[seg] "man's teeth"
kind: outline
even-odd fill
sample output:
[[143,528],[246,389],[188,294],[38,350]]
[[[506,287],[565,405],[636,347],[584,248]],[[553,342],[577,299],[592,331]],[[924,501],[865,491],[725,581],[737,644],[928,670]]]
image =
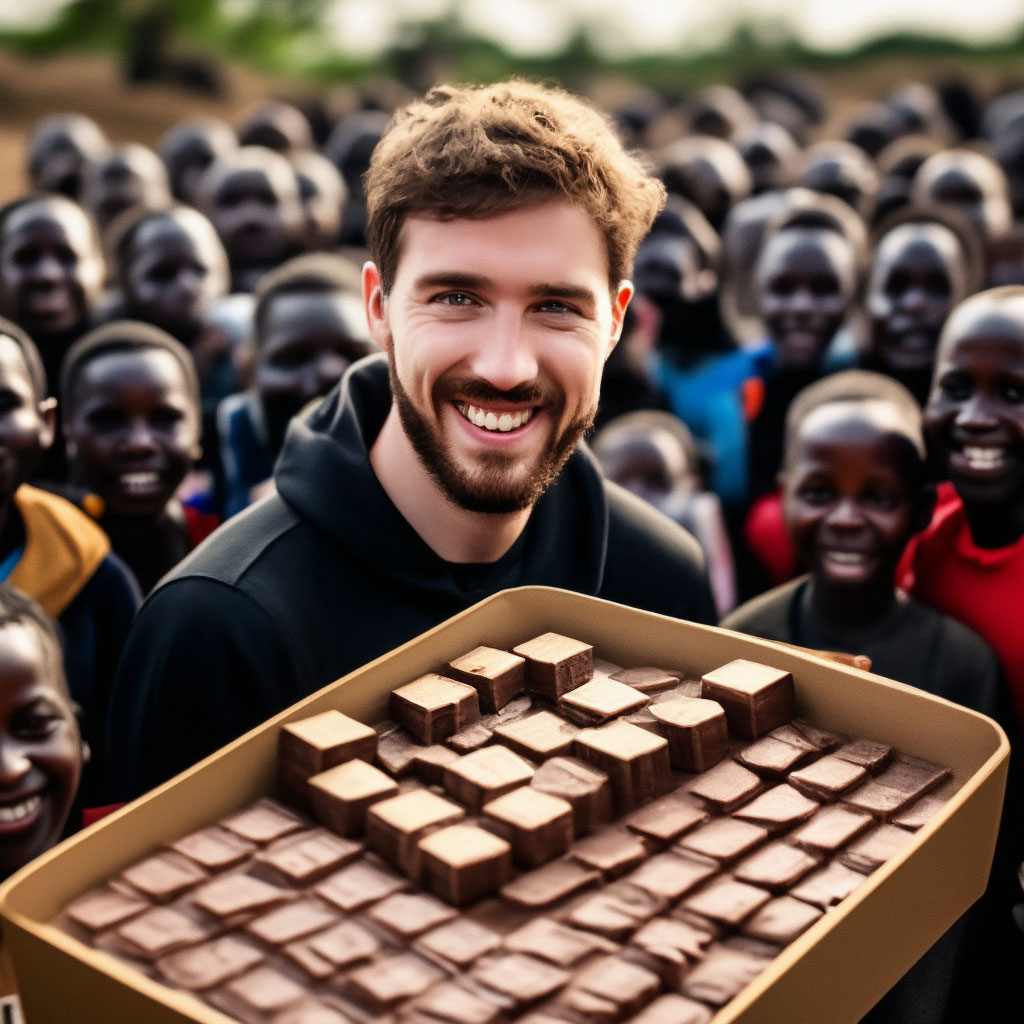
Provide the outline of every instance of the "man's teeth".
[[149,492],[159,484],[159,476],[154,472],[134,472],[122,474],[120,478],[122,488],[129,493],[138,492]]
[[35,795],[20,803],[10,806],[0,806],[0,824],[11,823],[25,818],[34,813],[39,807],[41,803],[40,795]]
[[1004,449],[1000,448],[965,446],[963,450],[963,456],[971,467],[980,469],[993,467],[1000,464],[1006,455]]
[[492,412],[486,412],[478,407],[464,404],[461,408],[465,418],[475,425],[489,431],[507,432],[519,428],[524,425],[533,417],[535,410],[532,408],[511,413],[506,412],[499,415]]

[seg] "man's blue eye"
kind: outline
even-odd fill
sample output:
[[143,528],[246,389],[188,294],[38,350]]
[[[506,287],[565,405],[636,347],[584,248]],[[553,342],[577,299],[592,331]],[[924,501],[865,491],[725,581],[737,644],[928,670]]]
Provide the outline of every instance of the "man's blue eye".
[[472,300],[471,297],[464,293],[447,293],[441,297],[441,301],[447,304],[455,306],[463,306],[471,304]]

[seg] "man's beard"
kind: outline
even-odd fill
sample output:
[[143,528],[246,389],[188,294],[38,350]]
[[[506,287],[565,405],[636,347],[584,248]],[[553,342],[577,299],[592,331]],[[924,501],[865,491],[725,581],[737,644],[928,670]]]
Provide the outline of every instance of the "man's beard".
[[[554,481],[584,434],[593,425],[596,403],[583,415],[574,418],[541,456],[536,466],[521,474],[513,473],[521,461],[518,456],[495,452],[482,457],[480,469],[468,470],[457,462],[455,456],[440,435],[439,428],[429,422],[420,412],[398,378],[393,353],[389,350],[388,361],[391,389],[402,426],[417,456],[450,501],[467,511],[492,514],[510,514],[530,508]],[[507,391],[501,391],[477,380],[451,380],[445,389],[463,399],[484,404],[490,401],[539,404],[544,394],[540,385],[526,385]]]

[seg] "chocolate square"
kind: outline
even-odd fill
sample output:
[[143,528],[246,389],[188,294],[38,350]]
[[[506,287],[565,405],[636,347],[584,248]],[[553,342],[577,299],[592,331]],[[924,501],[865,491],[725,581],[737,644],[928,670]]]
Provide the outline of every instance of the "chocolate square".
[[131,955],[147,960],[152,960],[185,947],[198,944],[216,935],[216,927],[198,920],[198,915],[170,907],[156,907],[123,923],[116,930],[116,935],[125,945],[124,949]]
[[820,860],[807,852],[782,840],[770,843],[743,859],[733,870],[733,874],[738,880],[767,889],[774,893],[783,893],[820,865]]
[[763,889],[737,880],[728,876],[719,876],[684,900],[682,906],[689,911],[723,924],[735,927],[767,903],[771,897],[770,893]]
[[770,734],[749,744],[734,753],[734,757],[743,765],[760,774],[777,777],[784,775],[807,760],[809,753],[806,749],[792,745]]
[[336,710],[329,710],[312,716],[285,724],[279,734],[279,759],[305,778],[354,758],[372,762],[376,753],[377,735],[372,728]]
[[507,936],[504,943],[505,948],[514,952],[530,953],[561,967],[569,968],[597,953],[609,953],[615,951],[616,945],[611,941],[584,931],[578,930],[545,917],[536,917]]
[[367,916],[372,920],[386,927],[399,936],[407,940],[453,919],[457,912],[450,906],[425,893],[397,893],[382,900],[369,909]]
[[948,799],[932,795],[928,795],[918,800],[907,809],[892,818],[892,823],[913,831],[920,829],[943,811],[948,803]]
[[351,912],[407,887],[407,880],[382,866],[378,867],[364,859],[349,865],[334,873],[315,886],[315,893],[346,912]]
[[366,828],[366,841],[368,846],[389,862],[413,878],[418,877],[418,863],[417,842],[429,828],[450,824],[463,818],[465,813],[462,807],[428,790],[417,788],[373,805],[367,813]]
[[304,937],[325,928],[339,920],[339,915],[320,900],[313,898],[304,898],[285,905],[260,916],[246,925],[245,930],[250,934],[271,946],[280,946]]
[[491,954],[479,961],[470,972],[471,977],[480,984],[513,1000],[516,1006],[521,1007],[534,1003],[558,990],[570,979],[569,973],[551,964],[522,953],[507,952]]
[[493,732],[478,720],[445,740],[446,745],[459,754],[466,754],[485,746],[493,739]]
[[588,897],[573,907],[565,919],[571,925],[593,931],[612,939],[622,941],[638,927],[667,908],[667,901],[641,888],[622,882],[618,882]]
[[836,756],[853,764],[860,765],[873,774],[877,774],[888,762],[892,754],[892,748],[880,743],[863,740],[856,740],[844,744],[836,750]]
[[573,742],[574,755],[608,773],[615,802],[621,809],[630,809],[664,791],[672,783],[667,741],[638,727],[622,721],[614,721],[606,725],[581,731]]
[[676,993],[670,993],[661,996],[648,1005],[641,1013],[632,1018],[629,1024],[710,1024],[712,1012],[706,1005]]
[[593,647],[577,640],[554,633],[546,633],[513,648],[513,653],[526,659],[527,687],[553,703],[565,693],[580,686],[593,676]]
[[468,754],[444,768],[444,786],[446,791],[472,811],[478,812],[484,804],[529,782],[534,772],[533,768],[527,761],[502,746],[491,746]]
[[609,674],[612,679],[630,686],[644,693],[649,694],[662,691],[676,687],[681,680],[677,674],[655,667],[625,668]]
[[843,793],[864,781],[869,777],[865,768],[833,755],[825,755],[805,767],[789,773],[788,783],[806,795],[819,800],[834,801]]
[[661,735],[668,741],[671,764],[676,769],[689,772],[704,772],[718,763],[726,753],[728,746],[728,735],[726,717],[721,704],[700,698],[681,698],[676,700],[660,702],[650,708],[651,713],[659,722]]
[[423,886],[452,905],[461,906],[499,887],[510,877],[512,870],[512,849],[506,841],[479,827],[468,825],[452,825],[430,834],[419,841],[420,869]]
[[303,886],[319,880],[360,856],[363,851],[363,845],[350,839],[345,839],[325,829],[320,828],[290,835],[269,846],[256,857],[250,873],[274,884],[282,885]]
[[[426,1022],[438,1021],[447,1024],[494,1024],[502,1012],[498,1005],[470,991],[464,985],[446,981],[438,984],[408,1004],[407,1012]],[[403,1017],[408,1020],[413,1018]]]
[[364,832],[366,812],[372,804],[397,794],[398,786],[394,780],[379,769],[360,759],[352,759],[311,777],[308,781],[307,793],[314,815],[318,821],[340,835],[350,837]]
[[276,800],[265,798],[224,819],[220,825],[243,838],[260,845],[265,845],[287,834],[298,831],[308,826],[309,822]]
[[730,760],[724,760],[687,785],[687,792],[700,798],[719,811],[727,813],[744,803],[761,789],[762,785],[758,776],[746,768]]
[[682,855],[669,851],[652,857],[625,877],[622,881],[636,886],[671,902],[675,901],[715,873],[720,868],[714,861]]
[[881,824],[854,841],[839,854],[839,861],[847,867],[865,874],[870,874],[900,852],[914,840],[914,833],[891,824]]
[[382,949],[378,939],[363,926],[353,920],[345,920],[307,939],[309,949],[329,964],[332,971],[344,969],[373,957]]
[[428,673],[393,691],[391,697],[391,714],[410,736],[425,745],[443,741],[479,718],[479,704],[476,690],[471,686],[434,673]]
[[764,941],[786,945],[795,939],[805,931],[823,915],[822,909],[788,896],[781,896],[770,901],[739,927],[743,933]]
[[740,736],[755,739],[788,722],[795,715],[795,695],[792,675],[788,672],[743,659],[738,659],[702,676],[702,696],[720,703],[724,710],[730,730]]
[[608,678],[590,681],[562,695],[558,700],[559,708],[575,720],[588,725],[600,724],[620,715],[633,711],[647,704],[649,700],[647,696],[630,686]]
[[543,761],[550,757],[568,754],[571,750],[572,742],[579,729],[559,716],[549,711],[540,711],[495,729],[495,735],[514,752],[533,761]]
[[606,772],[575,758],[567,757],[554,757],[538,766],[529,784],[535,789],[566,800],[573,808],[575,833],[577,837],[585,835],[609,821],[612,815],[612,792],[609,778]]
[[450,965],[454,968],[465,969],[480,957],[497,948],[501,941],[500,935],[491,929],[466,917],[458,917],[448,923],[440,926],[420,936],[413,945],[416,949],[431,958]]
[[161,974],[174,986],[192,991],[201,991],[222,983],[254,967],[263,960],[264,954],[255,943],[235,935],[230,934],[170,954],[158,960],[156,965]]
[[599,870],[607,879],[616,878],[640,863],[647,855],[646,847],[637,837],[619,826],[612,826],[576,842],[571,851],[573,858],[586,866]]
[[428,961],[413,953],[406,952],[379,958],[372,963],[352,970],[348,976],[348,981],[357,993],[377,1012],[389,1009],[401,1001],[421,994],[444,977],[443,972]]
[[305,990],[293,980],[278,970],[265,966],[260,966],[228,982],[225,988],[230,995],[241,1002],[246,1009],[262,1014],[266,1014],[281,1010],[298,1001],[306,994]]
[[791,890],[790,896],[825,910],[837,904],[857,888],[864,881],[864,875],[845,866],[838,861],[832,861],[825,867],[811,874]]
[[749,852],[762,843],[768,836],[767,829],[754,824],[727,817],[713,820],[683,836],[676,845],[677,849],[709,857],[723,864],[727,864]]
[[288,891],[245,874],[232,873],[218,877],[196,890],[192,897],[192,903],[220,919],[229,918],[239,914],[255,913],[275,907],[288,899],[290,895]]
[[174,852],[162,852],[149,857],[125,869],[118,879],[158,903],[166,903],[206,880],[210,876],[193,861]]
[[495,830],[510,842],[516,862],[526,867],[536,867],[566,852],[573,841],[573,810],[569,802],[524,785],[484,805],[483,813],[495,822]]
[[223,870],[236,866],[249,857],[257,848],[255,844],[229,831],[215,825],[195,832],[169,844],[170,848],[198,864],[207,871],[214,872]]
[[736,995],[770,965],[771,960],[748,952],[723,946],[715,946],[708,954],[705,959],[692,970],[683,981],[683,994],[717,1007],[725,1004]]
[[788,841],[802,848],[823,854],[833,853],[872,825],[873,819],[868,813],[846,806],[835,805],[821,808],[803,825],[788,837]]
[[151,906],[148,901],[125,892],[104,887],[96,890],[91,890],[68,905],[65,912],[72,921],[92,932],[100,931],[121,923],[148,910]]
[[602,876],[596,869],[585,867],[567,858],[551,862],[536,870],[523,874],[502,886],[500,890],[501,896],[511,903],[528,908],[546,908],[579,891],[600,882]]
[[413,771],[425,785],[441,785],[443,778],[443,768],[457,760],[462,755],[444,744],[433,744],[425,747],[419,747],[413,758]]
[[708,813],[683,794],[673,792],[642,807],[628,815],[623,821],[627,828],[649,839],[659,842],[670,842],[698,825],[705,823],[708,819]]
[[474,687],[478,691],[480,711],[487,713],[496,713],[523,690],[526,684],[526,660],[520,656],[485,646],[481,646],[449,663],[446,671],[451,678]]
[[779,784],[756,797],[749,803],[733,812],[733,817],[760,825],[772,831],[792,826],[809,818],[821,806],[818,802],[806,796],[787,784]]

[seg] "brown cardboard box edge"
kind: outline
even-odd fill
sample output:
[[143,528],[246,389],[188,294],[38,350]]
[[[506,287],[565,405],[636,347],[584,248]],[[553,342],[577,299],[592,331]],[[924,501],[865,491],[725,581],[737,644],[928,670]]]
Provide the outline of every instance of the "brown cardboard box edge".
[[912,844],[784,951],[771,968],[715,1016],[713,1024],[817,1024],[826,1005],[831,1022],[856,1021],[983,890],[993,850],[1008,761],[1009,745],[999,726],[983,716],[910,688],[788,647],[548,588],[530,587],[501,592],[299,702],[185,772],[34,861],[0,886],[0,909],[29,1024],[60,1024],[81,1017],[82,1006],[101,1006],[104,1024],[224,1023],[230,1019],[185,994],[172,991],[87,948],[47,923],[68,901],[122,869],[155,846],[203,826],[273,789],[278,730],[284,722],[334,707],[367,723],[384,717],[390,690],[482,644],[506,648],[552,629],[593,644],[600,656],[622,664],[662,664],[697,675],[742,656],[794,672],[798,714],[823,727],[896,746],[903,752],[949,766],[960,788],[943,813],[922,830]]

